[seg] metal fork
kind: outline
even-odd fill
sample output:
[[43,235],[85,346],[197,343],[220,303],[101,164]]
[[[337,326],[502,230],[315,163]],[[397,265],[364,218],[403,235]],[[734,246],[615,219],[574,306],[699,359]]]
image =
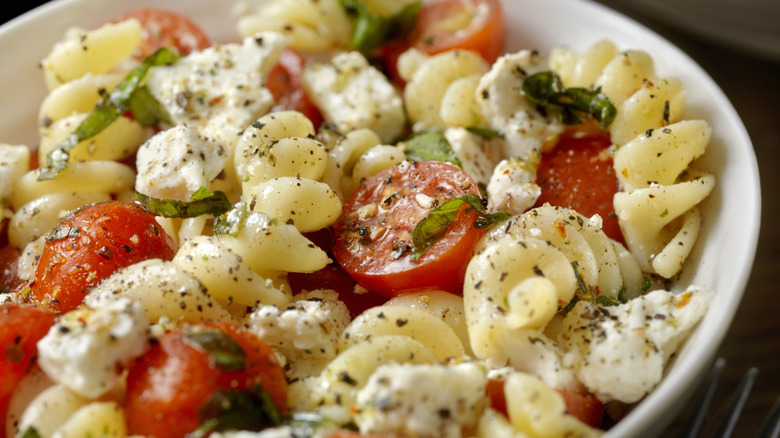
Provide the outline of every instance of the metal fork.
[[[680,429],[679,438],[695,438],[699,434],[710,404],[715,393],[726,362],[724,358],[718,358],[715,362],[703,385],[695,396],[692,403],[694,410],[687,418]],[[757,367],[752,367],[744,375],[738,387],[727,402],[723,416],[719,419],[712,438],[727,438],[731,437],[743,408],[755,381],[758,375]],[[763,423],[758,433],[757,438],[777,438],[780,434],[780,397],[778,397]]]

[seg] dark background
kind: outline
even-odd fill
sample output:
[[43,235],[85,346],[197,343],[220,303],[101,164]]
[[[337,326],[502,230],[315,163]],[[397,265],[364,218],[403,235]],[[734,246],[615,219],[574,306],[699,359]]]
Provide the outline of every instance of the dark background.
[[[626,7],[613,0],[599,1],[635,19],[674,43],[700,64],[722,88],[740,115],[752,140],[759,166],[762,191],[762,225],[755,263],[743,300],[718,355],[726,359],[727,365],[713,403],[712,416],[718,413],[717,407],[728,399],[744,373],[752,366],[758,366],[760,373],[742,416],[738,422],[735,436],[744,437],[755,436],[764,417],[780,394],[780,229],[773,220],[780,217],[780,210],[775,200],[780,179],[780,82],[780,60],[761,54],[753,55],[750,48],[729,46],[692,33]],[[4,22],[43,3],[42,1],[23,1],[4,5],[0,22]],[[663,436],[675,436],[680,424],[679,418]],[[710,435],[713,422],[711,417],[706,422],[702,437]]]

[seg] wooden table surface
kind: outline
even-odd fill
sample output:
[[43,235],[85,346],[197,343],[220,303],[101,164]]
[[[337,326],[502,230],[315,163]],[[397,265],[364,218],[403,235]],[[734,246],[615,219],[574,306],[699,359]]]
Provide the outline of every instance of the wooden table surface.
[[[760,373],[742,416],[738,422],[735,437],[749,437],[755,435],[764,417],[780,394],[780,227],[774,223],[774,219],[780,217],[780,209],[775,201],[780,185],[780,78],[780,59],[772,60],[750,55],[747,51],[728,47],[684,31],[621,6],[621,2],[612,0],[599,1],[639,21],[677,45],[694,59],[708,72],[724,91],[740,115],[750,135],[758,161],[762,191],[762,216],[760,237],[754,265],[743,300],[729,331],[717,354],[728,362],[712,406],[718,406],[727,399],[745,372],[752,366],[758,366]],[[17,10],[5,10],[1,22],[43,2],[39,1],[15,2]],[[675,422],[663,436],[675,436],[680,422]],[[703,436],[709,435],[705,428]]]

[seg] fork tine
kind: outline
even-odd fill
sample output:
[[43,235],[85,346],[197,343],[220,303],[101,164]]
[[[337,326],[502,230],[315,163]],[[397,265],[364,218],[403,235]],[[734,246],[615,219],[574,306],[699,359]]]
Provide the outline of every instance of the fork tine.
[[752,366],[745,374],[742,379],[739,386],[732,397],[725,415],[720,424],[713,438],[726,438],[730,437],[735,427],[753,385],[758,374],[758,369]]
[[695,438],[699,432],[710,403],[715,393],[721,375],[726,364],[725,359],[721,357],[715,361],[708,375],[704,384],[700,389],[691,405],[694,406],[694,410],[682,426],[679,438]]
[[757,437],[760,438],[777,438],[780,434],[780,397],[778,397],[764,421]]

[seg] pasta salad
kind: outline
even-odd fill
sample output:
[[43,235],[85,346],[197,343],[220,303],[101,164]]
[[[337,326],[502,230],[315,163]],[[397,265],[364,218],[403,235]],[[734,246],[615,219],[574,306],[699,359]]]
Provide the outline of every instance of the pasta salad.
[[690,285],[681,292],[666,291],[697,240],[703,217],[697,205],[711,193],[716,178],[694,164],[710,143],[711,129],[706,121],[685,119],[685,85],[677,78],[657,76],[650,54],[603,39],[581,53],[562,46],[544,54],[530,48],[505,54],[503,10],[498,0],[440,0],[433,2],[374,0],[269,0],[236,8],[236,41],[212,42],[198,24],[175,12],[151,8],[134,9],[95,29],[70,29],[40,63],[47,94],[38,113],[40,139],[37,145],[0,144],[4,222],[0,306],[0,436],[127,436],[400,437],[600,436],[661,381],[666,366],[704,315],[714,294],[703,285]]

